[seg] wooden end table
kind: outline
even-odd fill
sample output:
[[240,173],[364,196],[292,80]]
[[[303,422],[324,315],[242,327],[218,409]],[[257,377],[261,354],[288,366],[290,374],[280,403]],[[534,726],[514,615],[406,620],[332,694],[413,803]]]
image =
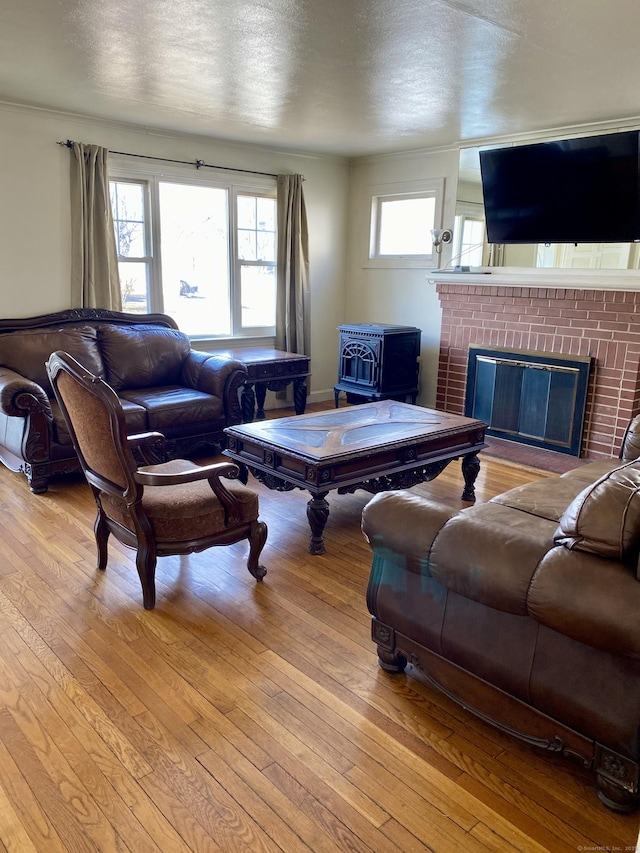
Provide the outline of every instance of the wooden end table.
[[310,375],[310,358],[305,355],[269,348],[253,347],[229,348],[218,353],[243,362],[247,366],[248,375],[241,393],[241,405],[243,422],[250,423],[254,418],[265,419],[264,404],[267,389],[275,392],[283,390],[293,382],[293,396],[296,415],[305,413],[307,394],[307,379]]
[[325,554],[323,531],[329,516],[328,492],[336,489],[340,495],[362,489],[371,493],[406,488],[433,479],[454,459],[460,458],[465,486],[461,500],[475,501],[475,483],[480,467],[478,453],[485,445],[484,436],[487,425],[481,421],[399,402],[387,400],[339,409],[233,426],[226,428],[227,449],[223,452],[240,466],[242,481],[247,483],[247,470],[269,488],[284,491],[299,488],[308,490],[312,496],[307,505],[307,515],[311,530],[309,554]]

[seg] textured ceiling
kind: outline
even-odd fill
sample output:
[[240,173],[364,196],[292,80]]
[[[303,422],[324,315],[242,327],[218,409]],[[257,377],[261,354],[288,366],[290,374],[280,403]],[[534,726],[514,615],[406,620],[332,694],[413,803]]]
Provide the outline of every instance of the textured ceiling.
[[152,127],[309,151],[354,155],[447,145],[466,140],[531,132],[576,124],[634,118],[640,114],[640,10],[635,0],[345,0],[0,0],[0,99]]

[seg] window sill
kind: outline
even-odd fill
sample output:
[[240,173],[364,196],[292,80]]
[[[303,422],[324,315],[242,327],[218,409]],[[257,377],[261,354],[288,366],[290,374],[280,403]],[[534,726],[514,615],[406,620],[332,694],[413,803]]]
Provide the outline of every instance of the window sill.
[[193,349],[208,352],[215,352],[223,349],[235,347],[256,347],[275,348],[275,336],[248,336],[209,338],[194,336],[189,336],[191,344]]

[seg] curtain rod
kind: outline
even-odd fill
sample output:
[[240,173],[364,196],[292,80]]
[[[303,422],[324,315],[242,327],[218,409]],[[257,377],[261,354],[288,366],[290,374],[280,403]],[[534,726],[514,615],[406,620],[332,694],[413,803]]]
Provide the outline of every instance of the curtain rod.
[[[171,163],[196,166],[196,169],[205,168],[209,168],[271,177],[278,178],[277,174],[244,169],[207,164],[204,160],[187,161],[183,160],[150,156],[110,150],[108,153],[123,156],[154,160]],[[57,144],[63,147],[71,148],[75,141],[67,139],[66,141],[58,141]]]

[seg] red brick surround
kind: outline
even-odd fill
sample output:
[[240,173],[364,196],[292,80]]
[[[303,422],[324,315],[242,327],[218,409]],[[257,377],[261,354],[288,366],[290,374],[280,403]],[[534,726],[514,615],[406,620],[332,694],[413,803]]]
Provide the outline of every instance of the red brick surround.
[[588,290],[536,287],[489,286],[438,283],[437,288],[443,312],[438,374],[437,408],[454,413],[463,414],[468,350],[470,345],[501,346],[513,350],[529,350],[593,357],[595,366],[589,384],[582,455],[590,458],[617,455],[627,423],[640,409],[640,291]]

